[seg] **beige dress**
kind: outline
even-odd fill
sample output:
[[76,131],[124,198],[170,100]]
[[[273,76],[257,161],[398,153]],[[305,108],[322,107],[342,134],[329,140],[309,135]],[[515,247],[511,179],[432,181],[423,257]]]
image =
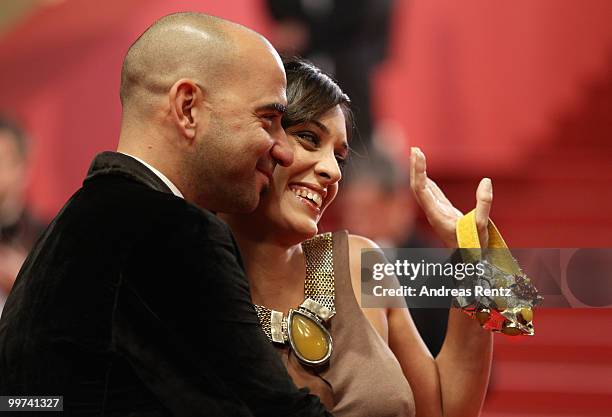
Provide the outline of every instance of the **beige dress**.
[[[303,366],[287,347],[275,344],[290,375],[298,387],[308,387],[312,393],[318,395],[327,408],[337,417],[411,417],[415,415],[415,409],[412,391],[394,355],[363,314],[355,297],[351,282],[348,251],[348,235],[346,231],[333,233],[333,267],[335,283],[335,299],[336,315],[330,319],[328,327],[333,339],[333,351],[327,367],[317,370]],[[303,244],[305,256],[309,256],[307,245]]]

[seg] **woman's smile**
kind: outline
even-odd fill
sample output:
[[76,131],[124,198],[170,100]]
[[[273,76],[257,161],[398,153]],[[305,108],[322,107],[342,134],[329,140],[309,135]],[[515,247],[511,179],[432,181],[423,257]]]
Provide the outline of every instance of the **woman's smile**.
[[327,190],[318,186],[309,184],[302,183],[300,184],[294,183],[289,186],[289,188],[299,199],[303,199],[320,209],[322,206],[327,193]]

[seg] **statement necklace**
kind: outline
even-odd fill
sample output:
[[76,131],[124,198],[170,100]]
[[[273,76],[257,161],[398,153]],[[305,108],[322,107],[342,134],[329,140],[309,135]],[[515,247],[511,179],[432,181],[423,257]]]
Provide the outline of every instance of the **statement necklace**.
[[289,346],[301,363],[310,366],[319,366],[327,363],[331,355],[333,348],[332,337],[324,324],[335,315],[335,286],[333,266],[333,239],[331,233],[324,233],[302,243],[306,264],[306,275],[304,285],[305,300],[295,309],[290,309],[286,317],[282,312],[269,309],[263,306],[254,305],[263,330],[271,342]]

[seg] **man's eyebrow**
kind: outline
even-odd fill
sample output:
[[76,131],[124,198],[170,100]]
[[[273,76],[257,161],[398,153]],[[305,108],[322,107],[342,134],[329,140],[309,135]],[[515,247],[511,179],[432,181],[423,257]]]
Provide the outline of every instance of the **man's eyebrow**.
[[280,103],[269,103],[256,108],[256,112],[261,113],[259,112],[264,112],[269,111],[276,112],[282,114],[286,113],[287,106],[284,105]]

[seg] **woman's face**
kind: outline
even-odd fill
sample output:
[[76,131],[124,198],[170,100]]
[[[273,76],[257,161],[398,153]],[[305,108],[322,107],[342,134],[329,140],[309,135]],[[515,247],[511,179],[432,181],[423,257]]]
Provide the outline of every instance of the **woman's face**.
[[338,183],[342,177],[341,168],[348,155],[347,135],[345,119],[341,106],[336,105],[317,120],[286,128],[288,141],[294,152],[294,162],[288,167],[276,166],[269,192],[263,197],[255,214],[260,219],[252,219],[260,222],[269,231],[274,231],[294,238],[298,241],[311,237],[318,232],[317,225],[324,211],[334,199],[338,190]]

